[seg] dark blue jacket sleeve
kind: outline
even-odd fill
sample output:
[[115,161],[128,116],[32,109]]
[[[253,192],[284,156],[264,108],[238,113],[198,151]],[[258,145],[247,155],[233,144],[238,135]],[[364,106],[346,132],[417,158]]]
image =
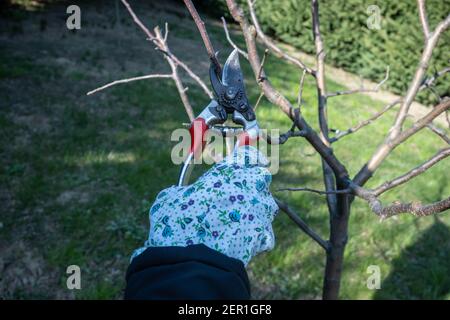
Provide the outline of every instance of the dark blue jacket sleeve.
[[250,287],[248,277],[243,263],[239,260],[226,256],[201,244],[184,247],[150,247],[134,259],[128,268],[126,276],[127,285],[125,291],[125,299],[185,300],[204,299],[250,299]]

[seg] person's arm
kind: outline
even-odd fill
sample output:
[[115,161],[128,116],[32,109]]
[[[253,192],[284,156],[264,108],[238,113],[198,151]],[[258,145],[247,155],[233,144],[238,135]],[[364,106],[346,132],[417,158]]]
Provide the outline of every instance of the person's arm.
[[228,257],[202,244],[185,247],[151,247],[147,249],[133,260],[127,271],[127,286],[125,292],[125,299],[150,299],[154,300],[191,299],[200,299],[204,300],[217,299],[250,299],[250,285],[244,265],[240,260]]
[[231,156],[217,164],[191,185],[183,187],[173,186],[160,192],[150,210],[150,233],[144,247],[136,249],[126,275],[127,284],[125,294],[125,299],[250,299],[250,287],[245,267],[256,254],[274,248],[274,237],[271,224],[278,208],[269,191],[271,176],[265,166],[268,162],[254,147],[241,147]]

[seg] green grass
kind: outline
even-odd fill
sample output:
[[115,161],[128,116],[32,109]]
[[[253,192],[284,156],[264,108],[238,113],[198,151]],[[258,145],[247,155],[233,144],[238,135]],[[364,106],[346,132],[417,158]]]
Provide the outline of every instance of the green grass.
[[[149,47],[143,38],[132,38],[130,48],[117,48],[108,41],[106,31],[93,25],[96,31],[88,36],[72,35],[55,46],[53,33],[41,35],[40,44],[24,35],[14,40],[0,40],[0,92],[2,97],[0,113],[0,191],[10,195],[2,212],[0,240],[13,249],[20,241],[26,244],[11,261],[14,268],[28,251],[53,276],[46,280],[38,281],[33,289],[17,285],[5,297],[30,298],[74,297],[81,299],[121,298],[128,259],[132,250],[142,244],[148,232],[148,209],[159,190],[175,183],[180,169],[170,162],[171,132],[187,120],[172,81],[153,80],[118,86],[93,97],[85,97],[83,93],[110,80],[128,76],[126,65],[116,66],[116,61],[137,62],[142,72],[152,72],[152,66],[162,60],[160,56],[141,56]],[[450,238],[448,214],[420,219],[402,216],[381,223],[362,201],[356,200],[352,209],[341,296],[346,299],[392,298],[397,299],[450,299]],[[257,256],[249,266],[255,298],[320,298],[324,261],[323,251],[281,212],[274,223],[277,245],[273,251]],[[320,159],[303,138],[293,138],[280,148],[280,172],[274,176],[273,190],[288,186],[305,186],[323,189]],[[373,187],[408,170],[432,155],[444,144],[428,131],[423,131],[399,148],[385,162],[367,186]],[[337,142],[333,148],[353,176],[382,140],[393,121],[393,111],[370,126]],[[407,185],[394,190],[383,197],[383,201],[408,200],[436,201],[450,193],[448,166],[444,161]],[[343,130],[383,108],[382,103],[361,95],[330,98],[329,105],[330,127]],[[326,238],[328,231],[328,216],[324,197],[307,193],[276,193],[277,197],[287,200],[310,225]],[[295,101],[299,74],[293,67],[269,56],[266,66],[270,79],[291,101]],[[187,62],[194,67],[206,58],[192,25],[183,20],[169,36],[171,42],[197,48],[197,55],[186,55]],[[290,127],[288,118],[264,99],[256,112],[262,128],[286,130]],[[304,90],[303,114],[313,126],[317,127],[316,89],[308,78]],[[65,289],[66,266],[77,263],[82,269],[82,290],[73,293]],[[381,290],[373,291],[366,288],[368,265],[379,265],[383,282]],[[254,104],[259,94],[248,64],[242,60],[250,101]],[[209,101],[194,84],[189,84],[189,94],[196,113]],[[223,50],[220,58],[224,58],[229,49],[218,27],[209,26],[214,43]],[[50,46],[45,60],[37,54],[24,54],[22,48],[32,49],[43,44]],[[125,41],[130,34],[141,34],[130,22],[121,33],[113,35]],[[63,54],[77,66],[59,66],[54,60]],[[343,88],[329,79],[327,84],[330,91]],[[157,19],[176,19],[159,13]],[[85,52],[97,52],[93,58]],[[243,39],[235,39],[241,46]],[[207,70],[197,69],[204,75]]]

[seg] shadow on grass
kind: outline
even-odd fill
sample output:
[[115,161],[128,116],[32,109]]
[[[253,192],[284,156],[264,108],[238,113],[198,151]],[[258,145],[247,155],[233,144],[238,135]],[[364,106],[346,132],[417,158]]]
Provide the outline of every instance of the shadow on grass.
[[[434,223],[426,230],[422,234],[415,242],[403,250],[399,257],[392,262],[393,267],[391,273],[381,284],[381,289],[374,296],[375,299],[446,299],[450,293],[450,279],[448,276],[450,273],[450,230],[448,226],[442,222],[436,217]],[[429,283],[439,284],[430,287]]]

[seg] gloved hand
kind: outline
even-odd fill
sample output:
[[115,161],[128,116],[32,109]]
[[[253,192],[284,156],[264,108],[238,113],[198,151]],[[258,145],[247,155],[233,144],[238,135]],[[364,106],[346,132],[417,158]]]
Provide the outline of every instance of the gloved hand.
[[270,172],[263,166],[267,166],[267,160],[256,148],[249,146],[241,146],[234,153],[215,165],[194,183],[185,187],[172,186],[160,192],[150,210],[150,228],[149,237],[144,247],[137,249],[133,254],[132,259],[141,253],[148,247],[177,246],[187,246],[195,244],[203,244],[228,256],[241,260],[246,266],[254,255],[260,252],[272,249],[275,241],[271,223],[279,208],[270,193],[269,188],[272,178]]

